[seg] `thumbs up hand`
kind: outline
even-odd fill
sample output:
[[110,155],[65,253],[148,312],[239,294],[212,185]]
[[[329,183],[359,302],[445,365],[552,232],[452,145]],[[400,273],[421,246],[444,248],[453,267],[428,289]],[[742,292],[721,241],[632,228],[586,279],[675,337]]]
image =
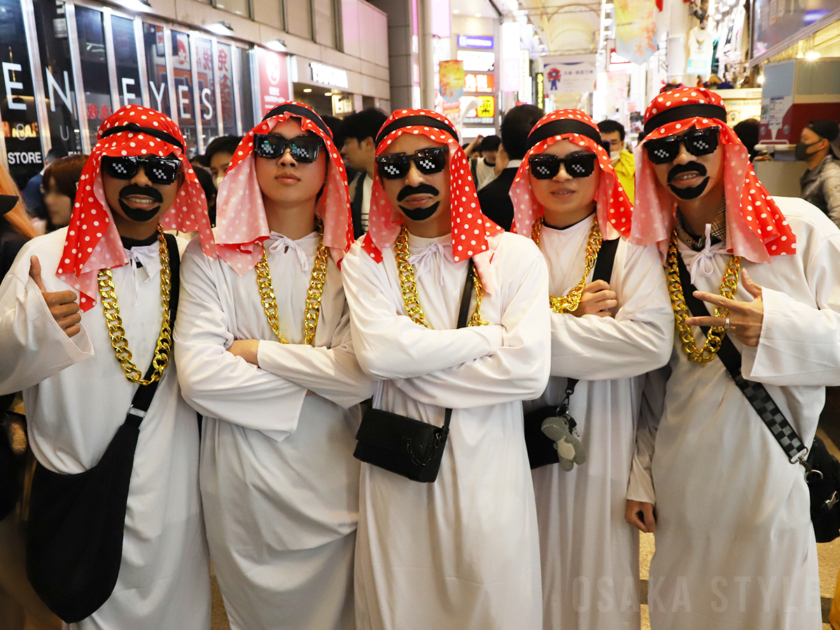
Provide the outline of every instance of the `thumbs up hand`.
[[31,256],[30,261],[30,267],[29,276],[39,288],[52,316],[68,337],[72,337],[80,332],[81,316],[76,294],[70,290],[54,292],[47,292],[41,277],[41,265],[37,256]]

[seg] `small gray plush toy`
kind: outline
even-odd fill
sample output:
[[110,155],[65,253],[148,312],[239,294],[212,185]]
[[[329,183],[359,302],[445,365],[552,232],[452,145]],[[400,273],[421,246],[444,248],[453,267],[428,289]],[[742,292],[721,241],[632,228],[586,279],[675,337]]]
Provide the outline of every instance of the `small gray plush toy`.
[[568,472],[572,470],[575,464],[582,465],[586,462],[587,457],[576,430],[576,422],[566,411],[556,416],[547,418],[543,421],[541,429],[544,434],[554,441],[554,446],[558,452],[560,468]]

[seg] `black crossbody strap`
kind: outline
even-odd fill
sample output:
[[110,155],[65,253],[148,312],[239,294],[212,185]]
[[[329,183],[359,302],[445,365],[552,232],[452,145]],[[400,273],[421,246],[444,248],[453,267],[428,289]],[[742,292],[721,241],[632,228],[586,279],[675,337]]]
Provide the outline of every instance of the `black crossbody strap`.
[[[742,357],[727,333],[723,338],[720,350],[717,354],[736,384],[782,448],[791,463],[798,463],[805,460],[808,450],[782,411],[772,398],[763,384],[747,380],[741,375]],[[709,312],[702,300],[693,295],[697,289],[691,282],[690,275],[678,251],[677,259],[681,284],[688,309],[694,316],[706,316]],[[701,327],[704,335],[708,335],[709,327]]]
[[[178,305],[180,285],[180,259],[176,236],[165,233],[165,239],[169,257],[171,279],[170,288],[170,311],[169,315],[170,327],[174,330],[175,321]],[[131,405],[127,414],[127,420],[133,420],[138,426],[147,413],[160,381],[156,381],[147,385],[140,385],[134,394]],[[148,380],[154,372],[154,366],[152,362],[147,370],[143,380]]]
[[[471,294],[474,283],[473,276],[474,278],[475,270],[473,259],[469,258],[468,269],[461,301],[457,328],[462,328],[466,327],[468,318]],[[448,432],[452,413],[452,408],[446,408],[443,428],[444,431]]]

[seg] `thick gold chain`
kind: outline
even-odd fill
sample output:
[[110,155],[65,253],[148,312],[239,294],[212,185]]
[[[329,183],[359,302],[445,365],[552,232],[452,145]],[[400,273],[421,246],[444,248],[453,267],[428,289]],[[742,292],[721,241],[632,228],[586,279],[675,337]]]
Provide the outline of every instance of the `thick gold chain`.
[[[329,252],[327,247],[323,245],[322,236],[315,258],[305,303],[303,328],[304,332],[304,344],[310,345],[315,338],[320,312],[322,295],[326,279]],[[282,335],[279,328],[278,309],[265,248],[263,245],[263,253],[260,261],[256,264],[255,269],[258,288],[262,305],[270,326],[280,342],[284,344],[290,343]]]
[[[720,349],[725,333],[724,327],[711,327],[707,336],[706,341],[702,349],[698,350],[691,329],[685,322],[691,315],[686,304],[680,280],[678,262],[677,232],[673,231],[668,252],[668,266],[667,277],[669,290],[679,336],[684,350],[688,356],[689,361],[705,364],[713,360]],[[740,273],[740,257],[732,256],[726,268],[719,291],[720,295],[729,299],[733,299],[737,286]],[[729,310],[723,307],[715,307],[715,317],[726,317],[730,314]]]
[[114,285],[111,269],[100,270],[98,276],[98,287],[110,338],[116,357],[129,381],[143,385],[148,385],[160,379],[168,364],[172,345],[170,322],[170,302],[171,274],[168,250],[162,229],[158,226],[159,251],[161,262],[160,278],[163,318],[152,364],[154,371],[148,380],[142,379],[143,375],[132,360],[132,354],[128,347]]
[[[419,299],[413,266],[410,262],[410,256],[408,246],[408,234],[404,225],[396,240],[394,247],[401,292],[407,315],[417,324],[431,328],[426,321]],[[482,320],[480,314],[481,301],[483,294],[483,288],[478,273],[473,273],[473,279],[476,295],[476,307],[468,322],[468,327],[488,325],[486,321]]]
[[[560,297],[549,297],[550,306],[553,311],[558,314],[574,312],[579,307],[583,291],[587,283],[588,277],[595,264],[603,240],[597,218],[594,219],[586,247],[585,268],[581,281],[565,295]],[[532,238],[538,247],[540,243],[542,221],[536,221],[532,231]]]

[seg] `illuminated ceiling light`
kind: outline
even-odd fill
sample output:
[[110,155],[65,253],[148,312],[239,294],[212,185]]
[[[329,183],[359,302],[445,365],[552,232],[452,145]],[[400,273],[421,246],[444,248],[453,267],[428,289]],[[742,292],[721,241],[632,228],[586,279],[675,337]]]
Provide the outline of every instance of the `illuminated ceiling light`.
[[331,91],[329,92],[325,92],[325,96],[331,96],[334,94]]
[[265,45],[272,50],[279,52],[286,52],[287,48],[284,41],[281,39],[275,39],[266,43]]
[[476,13],[475,16],[477,18],[481,18],[482,16],[482,14],[480,13]]
[[302,90],[304,91],[302,92],[307,93],[311,93],[312,91],[312,89],[310,88],[306,88]]
[[208,25],[204,28],[216,34],[221,35],[233,35],[233,30],[230,24],[226,22],[217,22]]
[[118,4],[127,9],[140,12],[145,12],[152,8],[148,0],[117,0]]
[[806,60],[813,61],[821,57],[821,53],[814,51],[810,51],[805,53],[804,57]]
[[453,14],[459,14],[460,12],[460,10],[458,9],[454,9],[453,12]]
[[762,73],[757,79],[757,81],[759,85],[763,85],[765,80],[765,77]]
[[797,58],[801,58],[800,59],[804,57],[804,54],[801,52],[800,52],[797,54]]

